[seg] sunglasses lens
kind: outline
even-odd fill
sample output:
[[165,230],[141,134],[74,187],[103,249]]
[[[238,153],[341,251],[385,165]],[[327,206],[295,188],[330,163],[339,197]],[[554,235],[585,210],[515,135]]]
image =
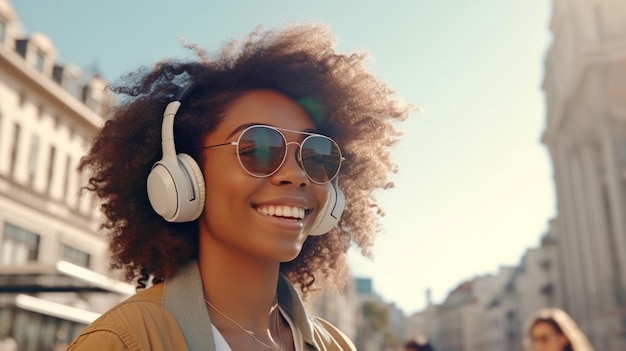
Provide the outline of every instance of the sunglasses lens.
[[262,126],[255,126],[248,129],[241,135],[238,146],[238,153],[242,166],[250,173],[257,176],[266,176],[274,172],[281,164],[285,156],[286,147],[284,137],[276,130]]
[[[286,154],[287,147],[283,136],[278,130],[264,126],[254,126],[245,130],[240,137],[238,144],[238,154],[241,164],[250,174],[260,177],[264,177],[274,173],[282,164]],[[317,135],[306,137],[301,146],[302,166],[307,175],[315,183],[326,183],[332,180],[338,173],[341,162],[341,153],[337,144],[331,139]]]
[[302,145],[301,155],[302,157],[302,165],[305,171],[311,180],[318,183],[325,183],[331,181],[337,174],[339,170],[341,162],[341,153],[337,144],[331,139],[316,135],[307,137]]

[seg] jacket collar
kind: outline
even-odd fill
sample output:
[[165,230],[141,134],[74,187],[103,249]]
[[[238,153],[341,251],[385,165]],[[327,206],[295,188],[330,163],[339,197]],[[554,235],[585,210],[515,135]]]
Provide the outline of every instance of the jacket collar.
[[312,346],[316,349],[313,334],[313,326],[300,297],[300,296],[293,286],[284,275],[280,274],[278,282],[278,298],[279,304],[301,332],[304,341]]
[[[204,298],[202,281],[197,261],[193,260],[183,267],[171,278],[165,281],[163,294],[162,305],[176,320],[185,338],[189,351],[195,351],[205,350],[214,351],[215,345],[213,335],[210,327],[211,323]],[[304,341],[316,350],[313,334],[313,326],[305,309],[299,294],[285,276],[281,274],[279,278],[277,290],[279,303],[284,312],[289,316],[301,333]]]
[[172,278],[168,279],[164,282],[162,305],[176,320],[187,343],[187,346],[190,351],[199,351],[204,350],[215,351],[215,344],[211,328],[211,323],[204,298],[202,281],[197,263],[195,260],[181,268]]

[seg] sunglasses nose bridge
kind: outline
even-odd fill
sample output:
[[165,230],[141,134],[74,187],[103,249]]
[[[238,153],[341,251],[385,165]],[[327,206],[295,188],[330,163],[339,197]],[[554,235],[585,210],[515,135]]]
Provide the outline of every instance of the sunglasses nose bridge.
[[[304,168],[303,161],[302,163],[300,152],[301,144],[297,142],[286,142],[284,148],[284,156],[279,166],[271,173],[274,174],[280,172],[281,169],[285,169],[286,166],[292,169],[288,172],[295,175],[294,171],[302,174],[298,177],[302,176],[304,180],[305,179],[310,180],[309,176]],[[298,172],[293,167],[293,165],[287,165],[290,161],[289,148],[288,146],[295,143],[296,147],[294,150],[294,159],[297,165]]]
[[286,154],[285,161],[288,157],[289,149],[289,145],[293,144],[297,145],[294,151],[294,156],[300,168],[304,171],[305,171],[302,162],[300,150],[301,150],[301,143],[295,142],[286,142],[285,147],[285,152]]

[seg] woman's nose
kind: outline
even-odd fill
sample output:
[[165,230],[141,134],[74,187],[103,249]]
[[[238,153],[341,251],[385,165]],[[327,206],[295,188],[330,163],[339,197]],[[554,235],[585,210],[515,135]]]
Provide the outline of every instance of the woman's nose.
[[[295,142],[290,142],[286,144],[287,154],[283,163],[278,171],[274,174],[276,181],[282,184],[296,184],[299,186],[303,186],[308,184],[309,180],[302,166],[302,163],[299,156],[300,144]],[[293,147],[288,147],[293,144]]]

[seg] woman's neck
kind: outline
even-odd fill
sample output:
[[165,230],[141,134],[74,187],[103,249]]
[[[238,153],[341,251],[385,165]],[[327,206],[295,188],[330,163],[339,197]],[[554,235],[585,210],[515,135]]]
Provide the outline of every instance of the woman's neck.
[[277,288],[280,264],[273,262],[254,260],[244,253],[225,250],[209,243],[201,243],[198,262],[202,279],[205,298],[222,313],[240,324],[253,331],[258,330],[267,330],[270,326],[271,321],[268,317],[277,301]]

